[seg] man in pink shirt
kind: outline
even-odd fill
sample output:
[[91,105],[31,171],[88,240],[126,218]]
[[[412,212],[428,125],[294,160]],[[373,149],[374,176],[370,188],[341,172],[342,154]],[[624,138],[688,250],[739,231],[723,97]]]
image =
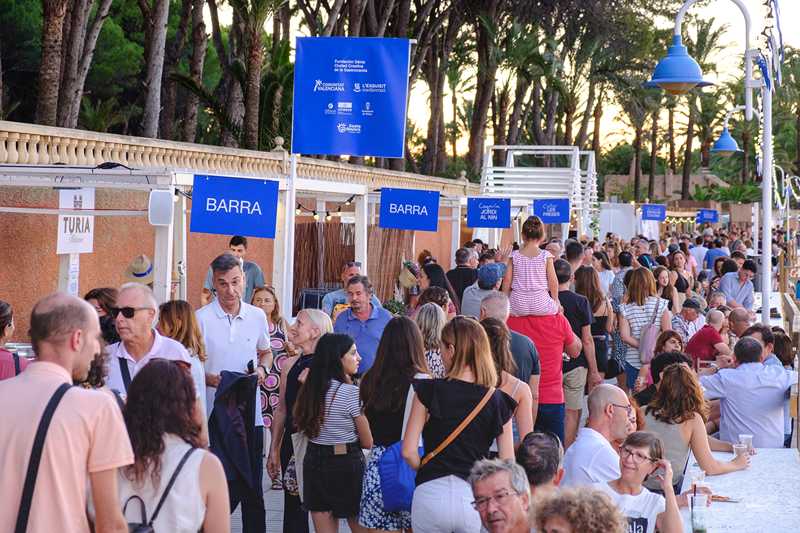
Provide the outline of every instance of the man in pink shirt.
[[[117,469],[133,463],[134,458],[120,410],[111,394],[102,391],[71,387],[64,395],[55,411],[45,439],[31,504],[26,532],[31,533],[71,532],[81,533],[90,531],[86,512],[87,488],[90,484],[96,514],[95,531],[127,533],[128,529],[119,505],[117,490]],[[0,532],[14,532],[34,438],[45,408],[53,394],[62,384],[85,380],[92,360],[100,351],[101,333],[97,314],[87,302],[63,293],[56,293],[46,297],[35,305],[30,320],[30,337],[37,360],[19,375],[0,383],[0,462],[3,466],[0,487],[3,503],[0,507]]]

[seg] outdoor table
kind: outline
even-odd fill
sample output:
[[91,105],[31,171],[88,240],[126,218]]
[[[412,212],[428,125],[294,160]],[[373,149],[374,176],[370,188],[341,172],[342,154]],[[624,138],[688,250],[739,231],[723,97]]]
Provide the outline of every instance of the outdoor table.
[[[740,502],[713,502],[707,513],[707,532],[712,533],[722,532],[757,533],[797,533],[800,529],[800,455],[797,449],[774,449],[761,448],[752,456],[749,469],[716,476],[706,476],[705,483],[716,495],[727,496]],[[682,507],[681,511],[685,532],[691,532],[690,510]],[[730,461],[734,455],[724,452],[713,452],[714,457],[722,461]],[[682,493],[690,490],[691,481],[687,475],[683,482]],[[689,458],[689,468],[697,465],[693,455]]]
[[[786,327],[784,323],[781,296],[780,292],[773,291],[770,295],[770,309],[775,308],[777,310],[779,317],[770,316],[770,322],[769,326],[779,326],[783,328]],[[756,321],[760,323],[761,317],[761,313],[759,312],[761,308],[761,294],[755,292],[753,302],[753,311],[756,312]]]

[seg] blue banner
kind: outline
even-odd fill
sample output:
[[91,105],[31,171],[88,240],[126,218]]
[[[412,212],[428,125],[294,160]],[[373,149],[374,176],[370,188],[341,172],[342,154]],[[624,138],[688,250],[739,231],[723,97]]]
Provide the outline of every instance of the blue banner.
[[322,38],[297,38],[293,93],[292,146],[291,151],[298,154],[345,155],[404,158],[410,43],[409,39],[332,37]]
[[200,175],[195,175],[193,184],[190,228],[192,232],[270,238],[275,237],[279,185],[277,181],[269,180]]
[[666,206],[659,204],[643,204],[641,207],[642,210],[641,215],[641,220],[652,220],[662,222],[666,219]]
[[437,231],[438,225],[439,199],[439,192],[426,190],[381,188],[379,227],[384,228],[390,228],[408,230]]
[[570,200],[567,198],[556,198],[554,199],[540,199],[534,200],[533,205],[534,215],[538,216],[544,224],[549,224],[570,223]]
[[698,224],[703,223],[719,223],[719,211],[712,209],[700,209],[697,214],[696,221]]
[[467,226],[475,228],[509,228],[511,225],[511,206],[510,199],[504,198],[486,198],[476,197],[467,199]]

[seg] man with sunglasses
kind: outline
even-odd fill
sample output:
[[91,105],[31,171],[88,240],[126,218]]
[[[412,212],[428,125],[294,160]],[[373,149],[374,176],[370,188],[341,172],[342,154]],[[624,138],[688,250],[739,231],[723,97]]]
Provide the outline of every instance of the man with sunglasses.
[[[349,307],[348,297],[346,289],[349,280],[357,276],[361,276],[361,262],[355,261],[348,261],[344,263],[340,277],[342,284],[342,288],[328,293],[323,297],[322,304],[322,311],[330,316],[335,320],[340,312]],[[379,308],[382,307],[380,301],[372,294],[370,301],[373,307]]]
[[624,391],[615,385],[601,384],[596,386],[588,396],[589,417],[586,426],[580,429],[574,443],[568,448],[564,457],[565,474],[561,486],[565,487],[585,485],[601,482],[607,482],[620,477],[619,458],[614,443],[625,439],[632,428],[631,421],[635,419],[635,411]]
[[[190,363],[190,357],[185,347],[180,343],[170,338],[162,336],[154,327],[158,319],[157,303],[151,289],[143,284],[131,282],[120,287],[115,307],[110,310],[121,342],[110,345],[107,350],[109,357],[109,365],[108,387],[125,397],[131,381],[142,368],[154,358],[176,360]],[[196,390],[200,390],[204,383],[195,383]]]

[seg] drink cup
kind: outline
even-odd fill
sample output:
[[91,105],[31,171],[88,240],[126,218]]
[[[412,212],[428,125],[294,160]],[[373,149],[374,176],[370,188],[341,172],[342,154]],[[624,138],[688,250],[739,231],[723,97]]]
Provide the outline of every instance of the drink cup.
[[753,450],[753,435],[749,434],[739,434],[739,443],[747,446],[747,451],[752,454]]
[[707,533],[708,494],[689,494],[689,501],[691,516],[692,533]]
[[749,453],[748,446],[745,444],[739,443],[733,445],[733,450],[734,456],[738,458],[741,455],[746,455]]
[[705,478],[706,473],[701,469],[697,467],[694,467],[689,470],[690,489],[693,490],[697,487],[703,486]]

